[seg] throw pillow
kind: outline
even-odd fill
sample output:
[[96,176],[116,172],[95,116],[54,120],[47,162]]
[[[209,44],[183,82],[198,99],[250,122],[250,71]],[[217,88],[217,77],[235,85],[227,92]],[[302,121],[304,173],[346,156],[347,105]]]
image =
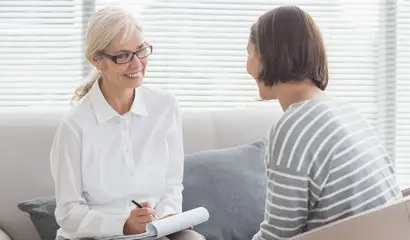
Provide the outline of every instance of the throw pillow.
[[207,208],[210,214],[210,218],[208,222],[195,226],[195,230],[203,235],[208,240],[235,240],[252,239],[253,235],[259,231],[261,221],[263,222],[266,191],[266,168],[264,158],[265,145],[263,140],[252,144],[225,149],[206,151],[187,156],[185,159],[185,170],[183,200],[183,211],[202,206]]
[[18,204],[18,208],[22,211],[28,213],[32,222],[36,229],[42,240],[55,240],[56,236],[56,232],[59,227],[55,219],[54,213],[56,206],[55,197],[47,197],[26,201]]

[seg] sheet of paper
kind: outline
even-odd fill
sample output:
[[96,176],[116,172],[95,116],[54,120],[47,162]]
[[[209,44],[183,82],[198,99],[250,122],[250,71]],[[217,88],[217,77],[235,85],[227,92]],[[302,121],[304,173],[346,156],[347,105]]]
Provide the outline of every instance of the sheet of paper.
[[202,223],[208,221],[209,217],[209,213],[204,207],[200,207],[182,213],[177,215],[160,220],[150,223],[154,226],[157,231],[157,238],[163,237],[176,232],[187,229],[191,227]]
[[[155,237],[155,234],[148,232],[146,232],[146,233],[130,235],[110,236],[112,237],[97,238],[99,239],[97,240],[125,240],[140,239],[144,239],[150,237]],[[154,239],[156,238],[151,238]]]

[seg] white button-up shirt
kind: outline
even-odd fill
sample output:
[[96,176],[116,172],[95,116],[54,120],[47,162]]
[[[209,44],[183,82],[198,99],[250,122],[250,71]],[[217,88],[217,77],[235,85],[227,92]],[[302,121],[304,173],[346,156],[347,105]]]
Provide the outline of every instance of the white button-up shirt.
[[130,112],[122,116],[116,113],[106,101],[97,81],[89,93],[75,106],[68,113],[62,120],[56,134],[51,151],[51,168],[55,186],[57,206],[55,213],[56,219],[60,227],[57,235],[70,239],[80,237],[102,236],[122,234],[125,222],[131,210],[135,208],[131,200],[139,202],[148,201],[154,206],[157,215],[161,217],[173,213],[180,213],[182,209],[183,150],[181,123],[178,103],[173,95],[165,91],[143,86],[135,90],[135,97]]

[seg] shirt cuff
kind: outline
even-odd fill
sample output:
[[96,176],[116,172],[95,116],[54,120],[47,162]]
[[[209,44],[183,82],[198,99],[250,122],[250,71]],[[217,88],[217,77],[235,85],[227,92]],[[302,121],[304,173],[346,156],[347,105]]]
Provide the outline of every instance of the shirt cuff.
[[175,210],[175,209],[168,205],[165,205],[161,206],[157,206],[157,208],[155,210],[157,215],[161,218],[166,216],[170,214],[175,214],[179,213],[179,212]]
[[123,235],[123,231],[125,223],[129,216],[130,215],[117,215],[109,218],[107,220],[102,228],[102,232],[103,232],[105,236],[106,234],[111,236],[114,235]]

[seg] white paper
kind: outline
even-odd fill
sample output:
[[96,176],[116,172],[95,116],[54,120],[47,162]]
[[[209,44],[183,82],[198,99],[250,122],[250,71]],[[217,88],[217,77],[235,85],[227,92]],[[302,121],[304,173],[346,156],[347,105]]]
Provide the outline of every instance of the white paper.
[[97,238],[100,240],[121,240],[144,239],[155,239],[163,237],[173,233],[181,231],[197,225],[202,223],[208,221],[209,217],[209,212],[204,207],[200,207],[182,213],[177,215],[165,218],[166,219],[157,220],[147,225],[147,232],[141,234],[113,236],[111,237]]
[[188,228],[202,223],[208,221],[209,217],[209,213],[204,207],[200,207],[182,213],[177,215],[153,222],[151,223],[157,231],[157,238],[163,237],[173,233],[188,229]]
[[110,237],[98,238],[98,240],[125,240],[140,239],[144,239],[150,237],[155,237],[156,235],[156,234],[148,232],[145,232],[145,233],[130,235],[124,235],[114,236]]

